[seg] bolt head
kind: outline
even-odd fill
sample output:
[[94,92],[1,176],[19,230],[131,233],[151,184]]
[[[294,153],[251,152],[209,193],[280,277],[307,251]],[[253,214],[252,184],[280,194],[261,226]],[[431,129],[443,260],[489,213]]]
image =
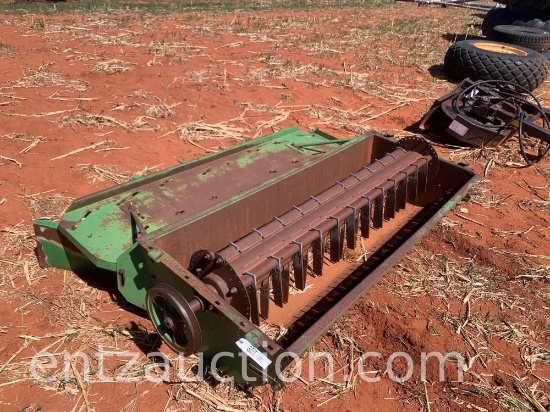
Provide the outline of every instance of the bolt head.
[[168,316],[165,316],[164,321],[163,321],[165,325],[167,328],[172,329],[174,328],[175,324],[172,318]]

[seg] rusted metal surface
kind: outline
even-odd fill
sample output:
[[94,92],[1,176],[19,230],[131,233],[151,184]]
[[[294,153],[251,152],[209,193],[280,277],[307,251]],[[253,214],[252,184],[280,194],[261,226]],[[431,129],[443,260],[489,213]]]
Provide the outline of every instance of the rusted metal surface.
[[[219,249],[232,240],[244,235],[253,227],[260,226],[276,215],[282,214],[293,205],[305,201],[311,193],[318,193],[337,180],[347,176],[348,167],[355,169],[367,163],[373,146],[360,137],[353,142],[323,145],[334,140],[319,132],[311,133],[291,129],[213,156],[209,162],[198,161],[162,172],[153,179],[148,177],[76,201],[68,210],[59,224],[60,231],[75,244],[80,246],[83,253],[98,267],[114,271],[115,260],[135,242],[138,235],[146,235],[153,239],[166,251],[179,260],[187,263],[193,252],[202,248]],[[302,148],[300,144],[315,144],[318,146]]]
[[[239,278],[248,296],[239,297],[241,301],[248,300],[249,304],[245,314],[251,313],[253,322],[260,325],[260,316],[268,320],[271,297],[268,292],[271,287],[275,305],[281,307],[288,302],[291,272],[298,288],[304,290],[307,283],[307,265],[309,253],[313,256],[313,275],[321,276],[323,272],[325,247],[330,242],[329,255],[331,261],[338,262],[341,258],[345,241],[348,248],[353,248],[358,230],[368,240],[370,229],[382,229],[384,220],[393,219],[400,210],[405,208],[407,200],[415,200],[419,191],[426,192],[431,157],[397,147],[394,151],[372,163],[364,166],[330,188],[319,194],[311,195],[310,199],[271,221],[221,250],[215,257],[220,263],[212,264],[212,260],[202,259],[204,265],[200,265],[202,252],[191,260],[190,266],[198,275],[207,279],[212,276],[219,278]],[[436,157],[434,164],[439,164]],[[238,299],[235,294],[231,299]],[[434,151],[431,156],[437,156]]]
[[[336,322],[394,265],[421,240],[458,201],[463,198],[478,178],[477,176],[467,172],[446,160],[442,160],[441,165],[443,170],[441,176],[445,176],[451,180],[445,184],[440,179],[432,186],[430,191],[423,200],[430,199],[428,203],[390,239],[372,253],[366,261],[358,267],[352,268],[350,274],[337,286],[331,289],[329,293],[316,304],[306,310],[297,318],[279,343],[287,348],[289,352],[301,354]],[[434,188],[441,184],[440,191]],[[438,198],[434,199],[435,193],[439,194]]]
[[[283,214],[294,205],[302,203],[311,195],[320,192],[336,180],[344,178],[348,175],[348,168],[357,169],[366,163],[368,158],[368,144],[358,141],[355,145],[344,148],[332,154],[318,153],[318,161],[310,165],[303,165],[303,161],[299,160],[301,156],[312,156],[303,152],[311,152],[311,149],[295,149],[296,153],[290,158],[288,153],[283,153],[277,161],[277,166],[271,168],[263,162],[254,163],[245,173],[234,176],[219,176],[211,193],[219,198],[231,199],[231,203],[226,202],[209,210],[208,200],[203,206],[200,218],[188,221],[181,221],[176,225],[164,229],[155,235],[158,240],[158,245],[182,262],[189,262],[192,252],[204,248],[219,250],[230,242],[246,235],[251,228],[262,226],[275,216]],[[248,182],[254,177],[260,181],[275,180],[272,184],[256,189],[249,195],[242,195],[235,199],[235,194],[244,193],[242,182],[235,182],[234,178]],[[227,196],[222,196],[218,193],[222,190],[227,192]],[[286,176],[288,169],[297,171]],[[214,229],[205,231],[205,225]],[[233,198],[228,194],[233,191]],[[199,202],[199,198],[192,201]],[[322,150],[321,146],[316,150]]]

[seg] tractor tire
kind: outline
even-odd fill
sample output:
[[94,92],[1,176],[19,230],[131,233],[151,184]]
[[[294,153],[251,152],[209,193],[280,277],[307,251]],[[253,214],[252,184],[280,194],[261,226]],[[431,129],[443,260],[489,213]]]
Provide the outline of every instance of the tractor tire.
[[465,40],[454,43],[447,51],[444,61],[444,67],[449,76],[458,80],[462,80],[469,77],[473,80],[503,80],[517,84],[531,91],[541,85],[548,75],[548,61],[542,54],[530,49],[484,40]]
[[492,33],[491,40],[499,42],[511,44],[531,49],[539,52],[543,52],[550,49],[550,31],[535,28],[510,25],[500,25],[494,27]]
[[498,0],[498,3],[505,4],[518,10],[524,10],[532,12],[538,12],[537,17],[541,17],[546,16],[550,14],[550,0]]
[[545,21],[549,19],[550,19],[550,10],[546,9],[547,10],[541,10],[522,8],[513,6],[509,6],[507,7],[511,10],[510,11],[514,12],[528,16]]
[[510,10],[509,7],[504,8],[499,8],[491,9],[484,18],[482,25],[482,34],[491,39],[494,26],[505,25],[513,25],[527,27],[532,27],[544,30],[550,31],[550,20],[544,20],[539,18],[535,18],[522,13],[518,13]]

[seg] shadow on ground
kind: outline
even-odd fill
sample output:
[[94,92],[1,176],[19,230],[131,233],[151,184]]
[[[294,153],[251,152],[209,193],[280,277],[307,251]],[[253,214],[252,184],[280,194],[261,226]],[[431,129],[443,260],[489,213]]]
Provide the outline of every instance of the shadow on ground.
[[[75,271],[74,273],[89,286],[107,292],[113,303],[114,303],[123,310],[138,316],[144,319],[149,319],[147,311],[131,304],[124,299],[118,288],[116,277],[114,273],[109,271],[97,270],[99,271]],[[139,325],[132,320],[130,323],[121,327],[121,330],[127,332],[130,338],[141,351],[146,354],[156,351],[160,348],[162,341],[159,335],[155,332],[150,332],[144,327]]]
[[[450,33],[446,33],[441,35],[442,38],[452,43],[465,40],[481,40],[485,39],[484,37],[480,36],[473,35],[466,33],[467,34]],[[479,28],[478,29],[482,26],[476,25],[473,26],[480,26],[475,28]]]

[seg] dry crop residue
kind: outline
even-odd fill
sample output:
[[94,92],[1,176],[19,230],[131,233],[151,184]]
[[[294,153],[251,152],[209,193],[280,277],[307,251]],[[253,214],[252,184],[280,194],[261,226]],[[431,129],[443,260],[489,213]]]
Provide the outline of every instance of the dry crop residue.
[[[186,410],[190,408],[234,410],[363,410],[367,404],[370,410],[543,410],[549,403],[550,210],[549,159],[529,169],[518,168],[517,141],[495,150],[448,147],[432,137],[439,153],[456,161],[467,161],[482,177],[467,199],[459,205],[399,265],[311,349],[331,352],[338,365],[332,382],[323,362],[314,364],[317,379],[309,383],[306,375],[277,392],[266,386],[248,391],[226,385],[211,386],[207,383],[183,383],[175,374],[159,385],[142,379],[149,362],[143,353],[157,349],[170,353],[157,338],[147,317],[123,302],[111,277],[37,268],[31,222],[38,217],[58,218],[71,200],[130,178],[177,164],[295,124],[304,129],[319,128],[340,137],[351,137],[376,128],[402,138],[436,98],[455,88],[442,74],[443,53],[457,36],[480,36],[480,12],[397,3],[383,8],[211,14],[205,13],[173,14],[160,17],[145,14],[23,15],[0,18],[0,118],[0,318],[0,405],[2,410]],[[76,357],[65,373],[62,367],[47,369],[47,358],[38,370],[52,382],[35,383],[29,370],[31,357],[42,351],[58,354],[81,351],[91,356],[91,371],[97,371],[99,345],[118,356],[105,361],[107,375],[113,378],[126,364],[125,351],[138,351],[141,357],[127,372],[137,382],[125,383],[100,382],[96,373],[83,378],[84,362]],[[456,365],[447,362],[443,381],[439,382],[437,364],[427,363],[427,383],[420,380],[420,354],[433,351],[462,353],[466,361],[465,383],[456,383]],[[414,375],[404,383],[393,382],[385,372],[387,359],[395,352],[409,352],[414,364]],[[380,377],[379,382],[367,383],[358,376],[358,358],[367,351],[380,352],[381,358],[369,358],[363,368],[368,377]],[[547,82],[536,93],[549,106]],[[402,360],[395,360],[395,375],[406,372]],[[195,358],[191,358],[184,373],[192,375]],[[148,372],[161,376],[162,371],[154,368]]]

